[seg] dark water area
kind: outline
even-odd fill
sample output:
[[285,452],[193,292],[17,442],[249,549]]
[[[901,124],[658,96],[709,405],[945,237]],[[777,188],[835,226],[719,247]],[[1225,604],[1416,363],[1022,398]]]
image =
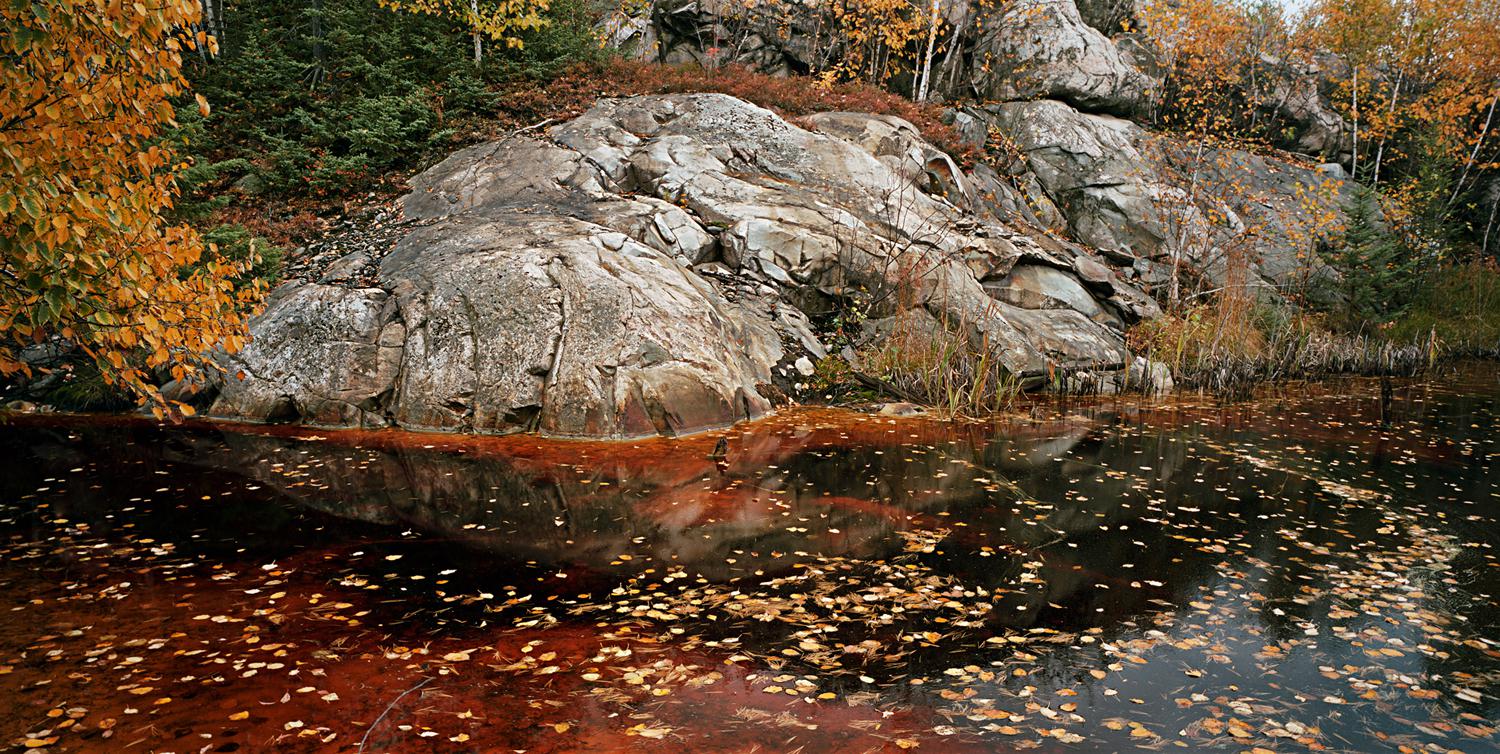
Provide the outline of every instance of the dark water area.
[[112,752],[1097,752],[1500,752],[1500,371],[1479,363],[1423,382],[1397,382],[1386,406],[1374,380],[1296,386],[1230,406],[1197,399],[1040,402],[996,423],[960,424],[807,408],[693,438],[612,443],[192,423],[173,427],[133,418],[13,417],[0,427],[0,750]]

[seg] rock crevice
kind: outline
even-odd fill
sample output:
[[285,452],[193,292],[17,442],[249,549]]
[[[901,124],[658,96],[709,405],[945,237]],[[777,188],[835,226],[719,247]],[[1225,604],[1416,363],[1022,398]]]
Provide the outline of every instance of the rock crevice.
[[220,416],[272,421],[278,401],[290,399],[309,423],[492,432],[534,429],[548,434],[615,437],[693,431],[765,414],[783,385],[801,378],[809,359],[828,353],[801,306],[901,289],[880,304],[886,317],[911,307],[992,348],[1007,370],[1026,377],[1059,370],[1116,370],[1129,362],[1121,329],[1153,311],[1148,298],[1079,246],[1021,232],[971,209],[972,199],[946,196],[968,177],[902,120],[844,113],[815,117],[806,131],[759,107],[724,95],[700,94],[608,99],[541,138],[514,137],[460,151],[417,177],[402,206],[413,227],[378,264],[377,285],[364,287],[295,281],[284,286],[252,325],[253,344],[224,360],[229,375],[211,409]]

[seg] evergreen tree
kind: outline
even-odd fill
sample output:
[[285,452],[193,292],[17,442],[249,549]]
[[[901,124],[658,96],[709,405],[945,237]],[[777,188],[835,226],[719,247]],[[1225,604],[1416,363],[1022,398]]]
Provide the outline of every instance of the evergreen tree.
[[1399,314],[1408,303],[1417,269],[1416,259],[1384,223],[1375,191],[1359,184],[1345,207],[1346,223],[1341,242],[1324,250],[1323,261],[1340,274],[1339,291],[1340,305],[1335,314],[1341,325],[1353,330],[1383,322]]

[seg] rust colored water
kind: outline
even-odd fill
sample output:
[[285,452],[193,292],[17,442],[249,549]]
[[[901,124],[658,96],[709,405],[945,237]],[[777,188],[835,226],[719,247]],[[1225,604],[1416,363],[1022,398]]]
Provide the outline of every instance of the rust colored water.
[[[1248,403],[1101,401],[1069,405],[1040,402],[1001,422],[958,424],[807,409],[700,437],[612,443],[198,424],[170,427],[132,418],[13,417],[0,433],[0,748],[88,752],[1004,752],[1009,751],[1500,752],[1493,721],[1500,712],[1500,486],[1495,466],[1500,388],[1493,365],[1477,365],[1428,383],[1401,384],[1385,408],[1372,381],[1298,387]],[[727,439],[727,458],[710,457],[719,438]]]

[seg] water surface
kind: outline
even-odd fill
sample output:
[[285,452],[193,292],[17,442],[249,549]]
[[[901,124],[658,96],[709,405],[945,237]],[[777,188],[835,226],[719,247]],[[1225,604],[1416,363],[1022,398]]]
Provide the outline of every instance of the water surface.
[[[1371,380],[1295,386],[1251,402],[1224,406],[1201,400],[1038,403],[1003,422],[956,424],[808,409],[690,439],[607,443],[195,424],[171,427],[135,419],[19,418],[0,428],[0,747],[96,752],[367,751],[1005,752],[1009,751],[1500,752],[1500,558],[1500,477],[1495,468],[1500,380],[1492,363],[1397,387],[1388,406]],[[709,457],[722,436],[728,457]]]

